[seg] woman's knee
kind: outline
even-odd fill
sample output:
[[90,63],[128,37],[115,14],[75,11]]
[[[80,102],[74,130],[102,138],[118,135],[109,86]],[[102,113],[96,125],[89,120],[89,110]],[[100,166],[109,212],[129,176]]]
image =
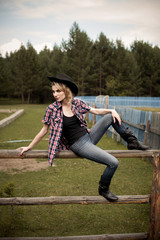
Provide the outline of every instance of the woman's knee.
[[108,124],[112,124],[113,120],[112,114],[110,113],[109,113],[104,116],[105,120],[105,122],[108,122]]
[[115,157],[112,161],[112,162],[110,166],[112,168],[118,168],[119,164],[119,162]]

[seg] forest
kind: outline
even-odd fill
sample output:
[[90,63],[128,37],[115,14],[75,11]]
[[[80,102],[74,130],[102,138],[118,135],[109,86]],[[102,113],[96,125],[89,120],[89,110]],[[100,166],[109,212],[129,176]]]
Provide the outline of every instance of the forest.
[[69,31],[69,36],[68,40],[62,40],[60,46],[54,44],[52,51],[45,46],[38,54],[30,42],[28,42],[26,47],[22,44],[18,50],[9,54],[7,53],[5,57],[0,56],[0,98],[20,98],[22,103],[45,103],[53,100],[49,81],[46,76],[55,76],[62,72],[70,75],[79,88],[78,96],[95,96],[99,95],[122,96],[143,96],[160,97],[160,47],[154,46],[147,42],[135,40],[127,49],[121,40],[117,39],[115,42],[109,39],[101,32],[95,41],[91,40],[85,31],[81,30],[75,21]]

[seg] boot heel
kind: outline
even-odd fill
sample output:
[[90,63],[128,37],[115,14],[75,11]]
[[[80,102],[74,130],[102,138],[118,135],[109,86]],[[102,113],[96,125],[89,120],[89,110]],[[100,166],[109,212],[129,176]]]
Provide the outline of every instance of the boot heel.
[[99,194],[100,195],[107,199],[108,201],[113,202],[118,200],[118,197],[112,193],[109,189],[110,188],[105,188],[104,186],[100,187],[102,186],[100,185],[98,190]]

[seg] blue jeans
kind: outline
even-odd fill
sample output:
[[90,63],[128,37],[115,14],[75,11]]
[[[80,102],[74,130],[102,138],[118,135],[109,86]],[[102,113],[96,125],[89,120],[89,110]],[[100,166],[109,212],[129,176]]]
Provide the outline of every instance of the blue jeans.
[[90,132],[86,134],[79,139],[73,144],[70,147],[72,151],[81,157],[86,158],[88,159],[107,166],[104,171],[101,177],[101,180],[105,182],[106,181],[111,181],[112,178],[119,164],[118,160],[115,157],[96,146],[96,145],[110,126],[112,125],[115,130],[122,136],[125,130],[125,129],[123,125],[119,125],[119,124],[116,120],[116,123],[113,122],[113,119],[111,114],[106,114],[94,125]]

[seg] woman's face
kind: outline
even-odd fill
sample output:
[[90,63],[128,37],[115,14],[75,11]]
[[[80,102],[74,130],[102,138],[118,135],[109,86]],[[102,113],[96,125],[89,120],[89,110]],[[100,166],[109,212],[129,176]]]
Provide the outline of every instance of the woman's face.
[[59,102],[63,101],[65,99],[65,95],[64,91],[60,90],[55,86],[53,84],[52,89],[54,98]]

